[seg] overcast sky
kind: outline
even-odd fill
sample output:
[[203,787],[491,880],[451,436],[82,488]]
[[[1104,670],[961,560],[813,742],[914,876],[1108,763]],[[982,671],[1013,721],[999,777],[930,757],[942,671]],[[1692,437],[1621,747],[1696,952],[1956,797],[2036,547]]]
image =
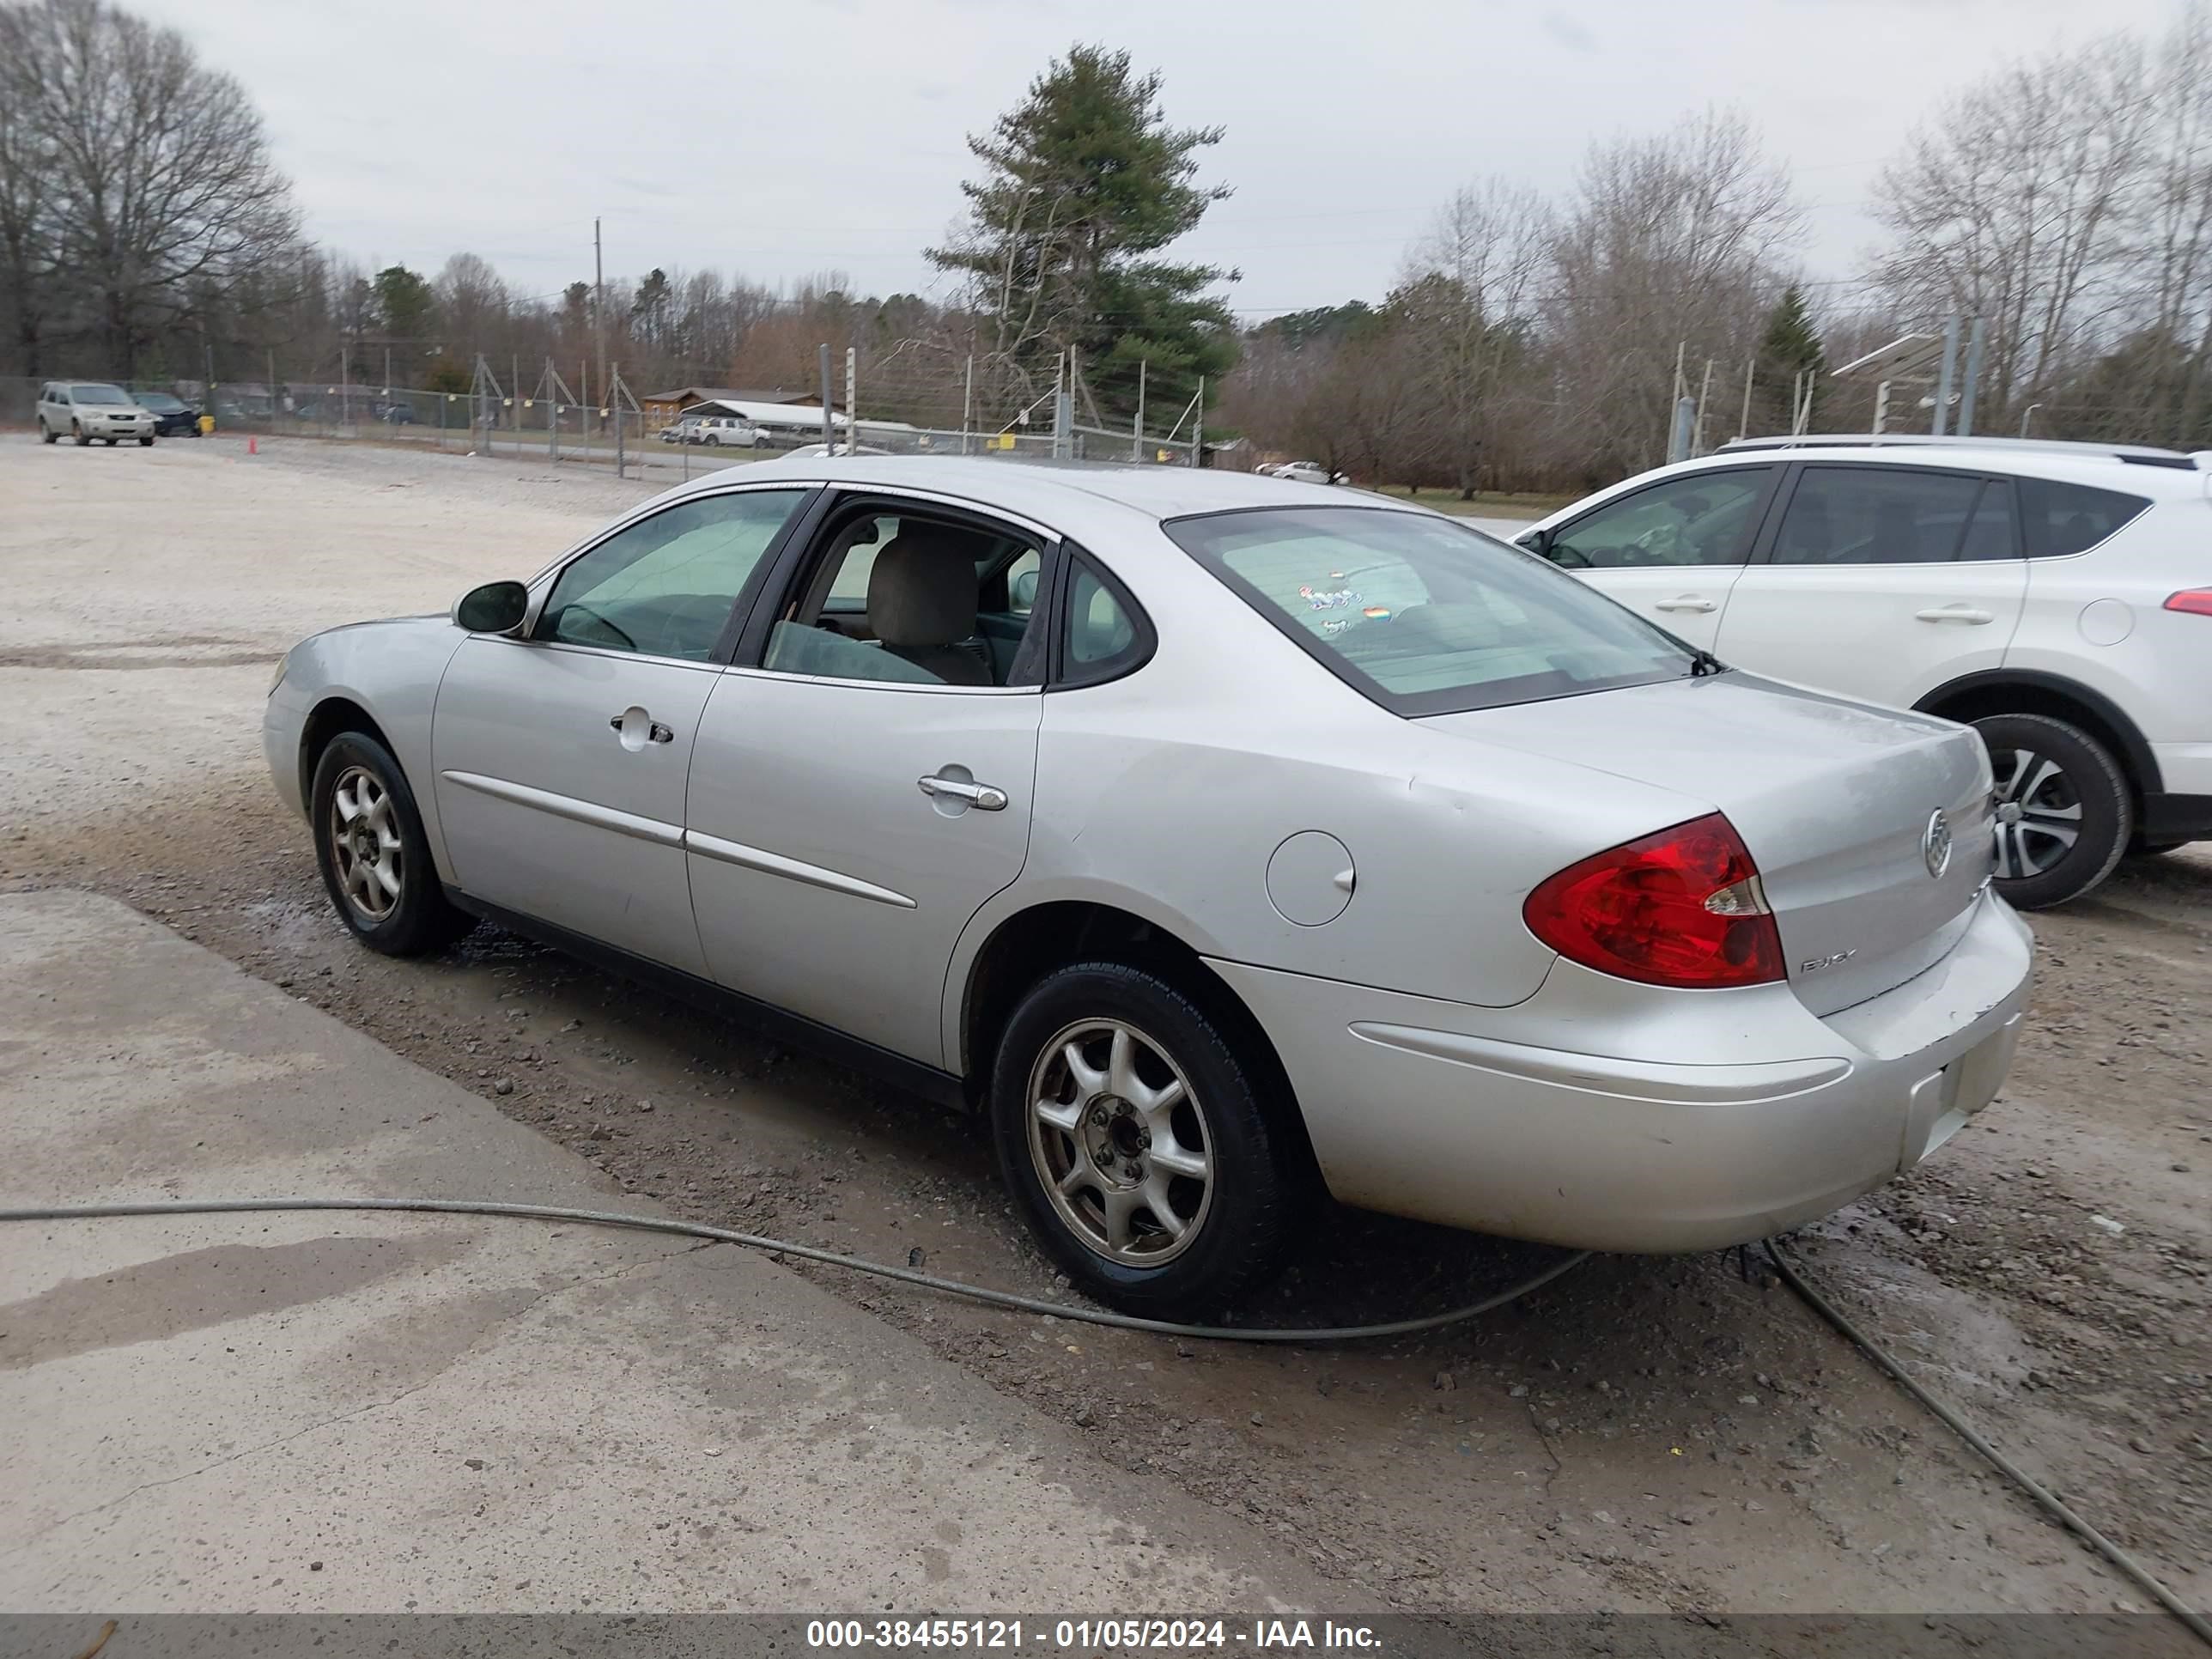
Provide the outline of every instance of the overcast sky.
[[943,290],[921,252],[960,214],[959,179],[975,171],[963,139],[1020,98],[1030,77],[1076,40],[1103,41],[1162,71],[1170,119],[1227,128],[1206,174],[1236,189],[1180,251],[1243,270],[1228,295],[1238,311],[1259,314],[1380,295],[1437,203],[1462,181],[1496,172],[1551,192],[1565,189],[1592,138],[1656,129],[1710,102],[1740,106],[1792,168],[1814,229],[1804,258],[1815,278],[1849,278],[1875,231],[1859,210],[1875,169],[1936,98],[2010,53],[2037,52],[2102,29],[2160,27],[2174,0],[125,0],[185,32],[208,62],[240,77],[264,113],[315,238],[335,251],[432,271],[456,250],[483,254],[528,295],[592,275],[592,218],[604,219],[608,276],[713,264],[769,283],[836,269],[865,291]]

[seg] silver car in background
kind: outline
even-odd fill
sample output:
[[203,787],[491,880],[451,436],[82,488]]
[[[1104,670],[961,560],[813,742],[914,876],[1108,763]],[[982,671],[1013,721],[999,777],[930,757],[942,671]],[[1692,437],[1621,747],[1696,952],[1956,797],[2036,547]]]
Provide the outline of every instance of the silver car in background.
[[158,416],[135,401],[131,394],[112,383],[92,381],[51,381],[41,386],[35,419],[42,441],[52,445],[68,434],[78,447],[88,447],[97,438],[112,447],[123,439],[134,439],[143,447],[151,447],[155,441]]
[[987,1114],[1012,1194],[1042,1243],[1085,1291],[1155,1314],[1215,1311],[1285,1259],[1322,1190],[1348,1203],[1502,1235],[1633,1252],[1726,1247],[1815,1218],[1919,1162],[1992,1099],[2008,1066],[2029,986],[2029,935],[1990,887],[1990,762],[1968,728],[1765,682],[1728,668],[1538,560],[1443,517],[1367,495],[1203,471],[856,457],[719,472],[646,502],[522,582],[489,584],[441,616],[335,629],[293,648],[268,701],[264,743],[277,790],[307,817],[337,912],[367,945],[398,955],[435,949],[483,916],[726,1008],[923,1094]]

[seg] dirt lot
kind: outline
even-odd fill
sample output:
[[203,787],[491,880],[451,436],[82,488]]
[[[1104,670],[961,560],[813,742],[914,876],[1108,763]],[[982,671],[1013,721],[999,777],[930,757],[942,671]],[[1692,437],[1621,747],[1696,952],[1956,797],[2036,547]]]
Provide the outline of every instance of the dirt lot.
[[[653,1193],[683,1212],[1031,1292],[1063,1293],[1015,1227],[976,1127],[509,938],[485,932],[447,960],[399,965],[351,947],[325,906],[301,824],[281,814],[260,769],[259,705],[278,654],[304,632],[362,617],[439,609],[477,580],[526,574],[641,489],[520,463],[295,442],[82,451],[0,438],[0,554],[11,577],[0,622],[0,886],[82,885],[117,896],[470,1087],[597,1163],[611,1191]],[[1747,1258],[1600,1259],[1505,1315],[1436,1338],[1347,1351],[1185,1345],[988,1312],[825,1273],[823,1281],[1002,1388],[1066,1414],[1103,1459],[1258,1518],[1323,1571],[1401,1609],[1964,1610],[2133,1608],[2143,1599],[2009,1492]],[[2200,1606],[2212,1600],[2212,848],[2129,866],[2096,901],[2033,919],[2042,951],[2038,1003],[2007,1095],[1926,1169],[1797,1239],[1814,1275],[2046,1480]],[[1340,1213],[1262,1311],[1281,1323],[1381,1319],[1468,1300],[1548,1259],[1546,1251]]]

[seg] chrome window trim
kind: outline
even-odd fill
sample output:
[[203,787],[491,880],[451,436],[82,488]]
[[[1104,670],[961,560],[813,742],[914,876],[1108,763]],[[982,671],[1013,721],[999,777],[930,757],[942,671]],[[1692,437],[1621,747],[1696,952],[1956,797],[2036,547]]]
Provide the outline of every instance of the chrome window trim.
[[757,667],[732,665],[723,669],[723,673],[814,685],[926,695],[954,695],[966,696],[1019,696],[1042,694],[1043,686],[971,686],[928,683],[835,678]]
[[566,641],[535,640],[508,633],[471,632],[468,638],[545,651],[576,653],[629,663],[647,663],[712,674],[722,672],[723,665],[687,658],[678,658]]
[[842,495],[912,500],[924,504],[946,507],[994,520],[1035,538],[1046,545],[1056,545],[1066,539],[1063,533],[988,501],[902,485],[873,484],[853,480],[828,479],[817,481],[817,485]]

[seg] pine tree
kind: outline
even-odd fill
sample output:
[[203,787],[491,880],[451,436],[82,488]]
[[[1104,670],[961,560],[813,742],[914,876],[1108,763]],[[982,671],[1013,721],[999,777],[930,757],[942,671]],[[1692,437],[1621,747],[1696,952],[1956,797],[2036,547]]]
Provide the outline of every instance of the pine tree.
[[1006,390],[1030,395],[1049,385],[1061,351],[1078,350],[1086,386],[1098,399],[1124,407],[1133,397],[1141,362],[1155,407],[1190,397],[1198,376],[1219,377],[1236,362],[1237,336],[1226,305],[1206,291],[1236,272],[1153,258],[1194,228],[1226,188],[1196,182],[1200,151],[1220,140],[1220,128],[1172,128],[1159,108],[1160,76],[1133,73],[1128,53],[1078,45],[1033,81],[1023,102],[968,143],[986,172],[963,185],[971,219],[950,246],[928,251],[939,267],[966,273],[982,362]]
[[1789,425],[1789,404],[1801,373],[1819,376],[1825,366],[1825,353],[1801,287],[1792,283],[1770,312],[1758,354],[1756,380],[1761,392],[1761,411],[1778,428]]

